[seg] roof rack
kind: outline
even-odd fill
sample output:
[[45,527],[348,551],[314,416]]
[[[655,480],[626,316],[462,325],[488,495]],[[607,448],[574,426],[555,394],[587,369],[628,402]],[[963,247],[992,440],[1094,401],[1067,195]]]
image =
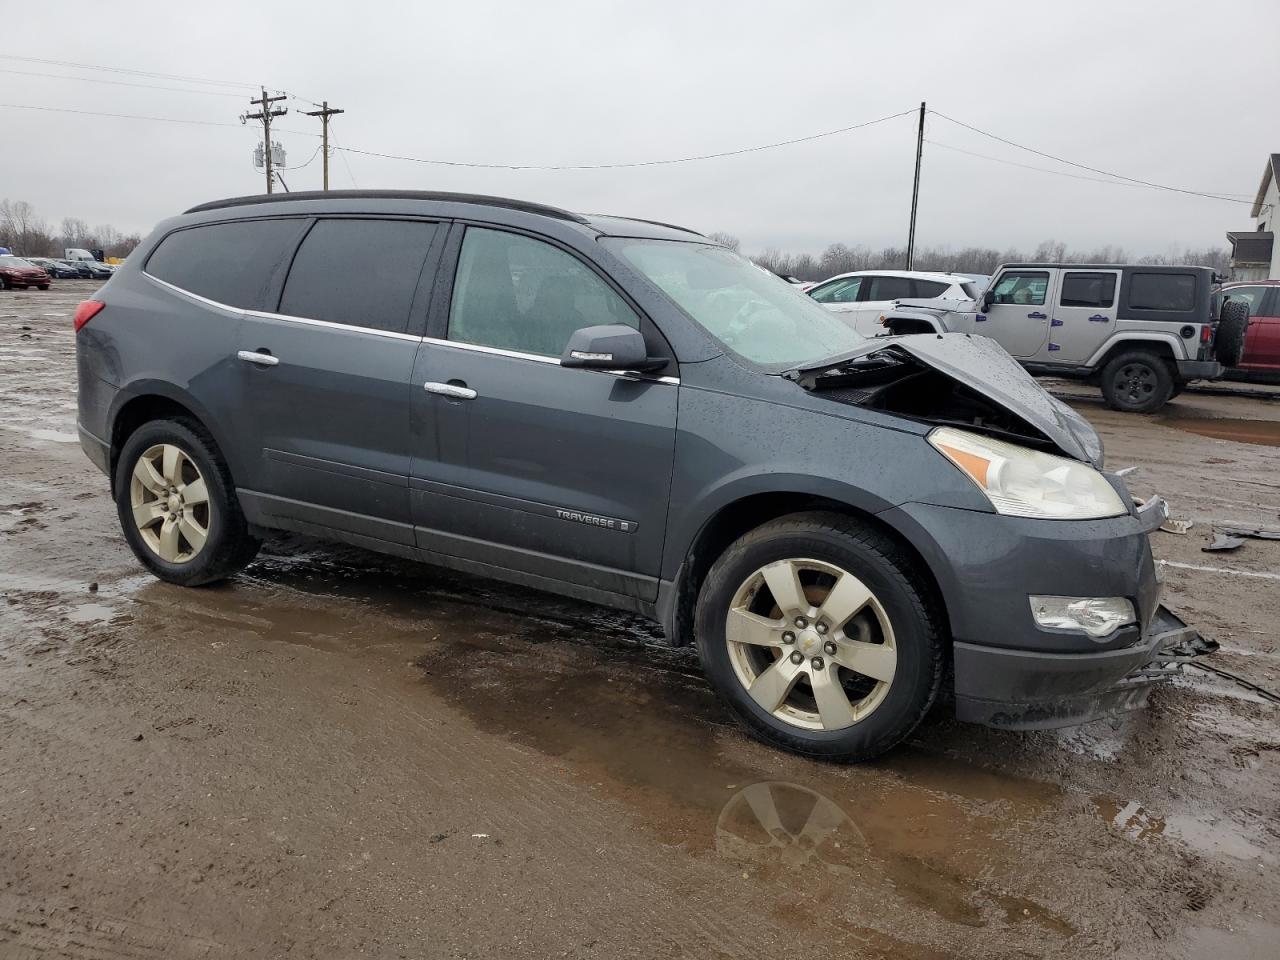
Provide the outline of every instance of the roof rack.
[[185,214],[258,204],[328,199],[400,199],[463,203],[499,207],[584,224],[589,223],[584,217],[562,209],[533,202],[490,196],[448,192],[400,190],[332,190],[328,191],[301,191],[282,194],[266,194],[235,197],[203,203],[188,209]]
[[705,235],[693,229],[665,222],[640,218],[606,214],[595,214],[595,216],[612,219],[624,220],[652,225],[671,229],[705,238]]

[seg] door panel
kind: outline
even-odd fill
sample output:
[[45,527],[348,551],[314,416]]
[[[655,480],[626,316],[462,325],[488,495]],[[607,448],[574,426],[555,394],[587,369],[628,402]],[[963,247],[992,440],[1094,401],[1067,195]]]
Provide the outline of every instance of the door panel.
[[1054,270],[1013,270],[1002,272],[993,285],[996,300],[977,316],[975,331],[997,340],[1013,357],[1030,358],[1045,351],[1045,359],[1056,360],[1056,352],[1047,352],[1050,311],[1056,278]]
[[1120,282],[1120,270],[1077,270],[1063,269],[1060,273],[1057,293],[1054,297],[1049,342],[1059,348],[1055,351],[1045,350],[1046,359],[1061,362],[1085,363],[1116,327],[1116,303]]
[[[242,361],[242,436],[251,437],[255,455],[242,485],[259,493],[291,503],[273,503],[273,511],[399,542],[411,541],[407,486],[409,451],[409,386],[418,338],[384,336],[370,331],[250,315],[240,327],[240,350],[250,354],[268,354],[278,362],[272,366]],[[323,513],[305,509],[307,504],[323,509]]]
[[[415,456],[412,463],[412,509],[419,547],[582,583],[612,592],[654,598],[660,565],[673,456],[678,387],[674,383],[563,368],[557,363],[487,352],[434,340],[422,345],[413,379],[414,444],[430,456]],[[426,383],[451,385],[475,393],[470,400],[426,391]]]

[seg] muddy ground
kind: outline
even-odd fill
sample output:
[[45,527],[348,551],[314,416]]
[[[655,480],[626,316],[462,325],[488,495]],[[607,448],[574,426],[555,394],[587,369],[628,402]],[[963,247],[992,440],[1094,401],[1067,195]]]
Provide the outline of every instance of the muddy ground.
[[[0,292],[0,957],[379,957],[1208,957],[1275,958],[1280,934],[1280,707],[1219,676],[1196,671],[1155,695],[1149,711],[1052,734],[1012,734],[959,725],[937,710],[906,747],[876,764],[848,768],[799,760],[746,739],[710,694],[691,655],[661,649],[652,624],[595,608],[301,538],[275,540],[243,575],[221,587],[184,591],[143,574],[121,539],[106,483],[76,445],[72,309],[92,286],[62,281],[53,292]],[[1136,465],[1135,493],[1161,492],[1194,527],[1188,535],[1155,534],[1169,605],[1223,645],[1213,662],[1265,688],[1280,689],[1280,542],[1250,541],[1233,554],[1200,552],[1215,522],[1280,528],[1280,400],[1231,389],[1185,393],[1157,418],[1112,414],[1089,388],[1055,384],[1100,428],[1112,467]]]

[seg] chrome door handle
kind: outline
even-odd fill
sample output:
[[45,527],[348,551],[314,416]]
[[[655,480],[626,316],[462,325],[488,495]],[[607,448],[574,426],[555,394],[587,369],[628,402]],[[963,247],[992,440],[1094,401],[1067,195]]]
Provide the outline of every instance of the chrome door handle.
[[427,392],[457,399],[463,399],[468,400],[476,398],[477,394],[474,389],[447,383],[428,382],[423,385]]
[[237,353],[238,359],[263,366],[276,366],[280,359],[270,354],[254,351],[242,350]]

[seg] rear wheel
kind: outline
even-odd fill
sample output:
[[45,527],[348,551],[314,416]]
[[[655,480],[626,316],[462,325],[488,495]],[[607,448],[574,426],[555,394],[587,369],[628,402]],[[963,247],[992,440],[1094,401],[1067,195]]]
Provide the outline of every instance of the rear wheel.
[[895,542],[847,517],[829,512],[788,515],[739,538],[715,563],[700,593],[696,615],[696,642],[707,678],[751,732],[770,743],[807,756],[846,761],[868,760],[891,749],[907,737],[928,711],[940,686],[944,658],[939,615],[919,587],[920,577],[909,558]]
[[119,517],[125,537],[138,559],[160,579],[186,586],[204,585],[232,575],[253,559],[261,543],[249,534],[229,473],[210,437],[194,421],[162,420],[144,424],[128,438],[119,456],[115,477],[115,493]]
[[1171,397],[1174,386],[1174,378],[1164,359],[1148,351],[1130,351],[1115,357],[1104,368],[1101,375],[1101,388],[1108,407],[1126,412],[1149,413],[1161,408]]
[[41,291],[46,291],[50,289],[50,284],[42,284],[38,285],[38,289],[43,290]]

